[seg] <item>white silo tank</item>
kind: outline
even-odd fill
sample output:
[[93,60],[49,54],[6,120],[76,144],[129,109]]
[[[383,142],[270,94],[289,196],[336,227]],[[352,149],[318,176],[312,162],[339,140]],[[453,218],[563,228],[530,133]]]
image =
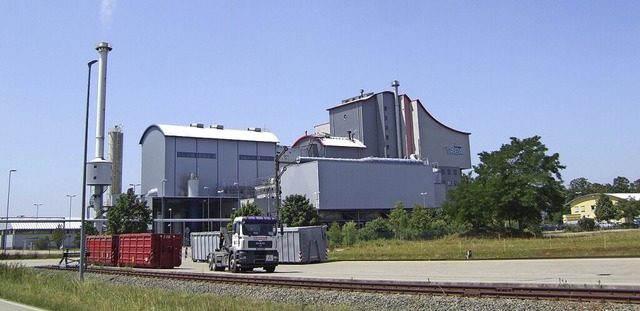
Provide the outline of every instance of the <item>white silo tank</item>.
[[195,174],[191,174],[189,179],[188,182],[188,197],[198,197],[199,195],[199,182]]

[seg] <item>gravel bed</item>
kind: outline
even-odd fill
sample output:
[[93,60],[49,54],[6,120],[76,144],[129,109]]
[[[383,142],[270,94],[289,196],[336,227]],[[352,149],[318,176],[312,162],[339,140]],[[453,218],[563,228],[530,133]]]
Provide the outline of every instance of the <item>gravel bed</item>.
[[190,281],[164,280],[149,278],[117,276],[104,274],[86,273],[85,279],[101,280],[113,284],[140,287],[145,287],[186,292],[195,294],[202,293],[239,297],[260,301],[270,301],[274,303],[283,303],[304,306],[333,307],[346,307],[353,310],[488,310],[528,311],[533,310],[640,310],[640,306],[632,304],[597,303],[562,301],[542,301],[511,299],[478,298],[468,297],[427,296],[396,294],[347,292],[296,289],[286,288],[228,284],[224,286],[214,283]]

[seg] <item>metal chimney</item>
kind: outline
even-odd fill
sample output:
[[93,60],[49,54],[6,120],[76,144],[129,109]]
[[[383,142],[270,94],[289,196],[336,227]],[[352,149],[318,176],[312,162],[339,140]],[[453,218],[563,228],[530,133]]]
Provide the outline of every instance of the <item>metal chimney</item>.
[[394,94],[395,116],[396,130],[397,152],[397,158],[403,158],[403,144],[402,140],[403,140],[401,121],[402,121],[402,110],[400,106],[398,88],[400,85],[398,81],[394,80],[391,85],[394,89]]
[[96,132],[96,158],[104,159],[104,147],[105,125],[105,109],[106,89],[107,67],[107,53],[113,49],[106,42],[102,42],[97,45],[96,49],[100,54],[98,66],[99,64],[97,95],[97,109]]

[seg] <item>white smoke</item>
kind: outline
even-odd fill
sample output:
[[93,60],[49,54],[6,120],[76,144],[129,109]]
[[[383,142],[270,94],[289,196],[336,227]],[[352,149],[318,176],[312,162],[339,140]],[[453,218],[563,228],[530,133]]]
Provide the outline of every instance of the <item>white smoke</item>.
[[101,11],[100,9],[101,19],[103,29],[105,29],[110,25],[112,17],[115,11],[117,4],[117,0],[102,0],[101,3]]

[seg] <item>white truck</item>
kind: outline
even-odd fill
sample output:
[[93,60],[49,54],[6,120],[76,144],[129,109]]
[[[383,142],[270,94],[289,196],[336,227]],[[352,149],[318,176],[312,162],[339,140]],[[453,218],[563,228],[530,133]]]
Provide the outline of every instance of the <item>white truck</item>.
[[208,256],[208,261],[209,269],[215,271],[223,271],[228,267],[231,272],[235,273],[243,271],[251,271],[255,268],[263,268],[266,272],[270,273],[274,272],[279,260],[277,246],[278,223],[276,218],[265,216],[243,216],[234,218],[232,231],[230,232],[223,228],[221,231],[220,247]]

